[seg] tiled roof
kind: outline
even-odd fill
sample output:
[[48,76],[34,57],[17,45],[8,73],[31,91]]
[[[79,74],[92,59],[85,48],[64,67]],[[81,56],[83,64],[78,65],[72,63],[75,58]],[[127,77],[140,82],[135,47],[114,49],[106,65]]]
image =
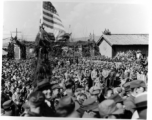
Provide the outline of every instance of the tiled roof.
[[99,43],[102,39],[103,37],[111,46],[114,45],[148,45],[149,41],[149,35],[147,34],[113,34],[111,35],[102,35],[102,36],[98,42]]

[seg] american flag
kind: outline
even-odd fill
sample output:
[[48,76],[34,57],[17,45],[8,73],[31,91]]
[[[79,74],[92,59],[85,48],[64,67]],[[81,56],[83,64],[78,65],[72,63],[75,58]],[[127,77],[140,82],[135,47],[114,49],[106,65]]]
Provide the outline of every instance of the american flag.
[[42,9],[43,7],[42,14],[42,24],[47,27],[55,31],[53,31],[55,36],[56,37],[59,33],[60,32],[66,33],[65,32],[64,27],[60,18],[58,14],[56,9],[55,8],[52,4],[53,3],[49,2],[43,1],[43,5]]

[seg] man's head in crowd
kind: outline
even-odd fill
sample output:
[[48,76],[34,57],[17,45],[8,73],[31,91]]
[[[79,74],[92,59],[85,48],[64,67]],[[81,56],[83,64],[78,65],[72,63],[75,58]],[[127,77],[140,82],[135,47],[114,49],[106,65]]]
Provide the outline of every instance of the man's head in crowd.
[[75,86],[74,81],[70,79],[68,82],[67,80],[65,84],[66,90],[67,91],[65,91],[67,95],[69,95],[73,96],[75,91]]
[[19,94],[21,89],[18,87],[17,86],[15,91],[18,95]]
[[40,114],[40,106],[44,103],[45,97],[43,93],[39,91],[37,91],[32,93],[31,93],[28,99],[28,104],[30,107],[31,112],[34,112]]
[[105,97],[108,98],[112,96],[113,94],[113,90],[110,88],[108,88],[105,94]]
[[80,105],[82,105],[85,100],[87,99],[87,95],[84,93],[80,93],[76,96],[78,96],[78,100]]
[[139,94],[144,92],[146,87],[145,82],[140,80],[134,80],[136,81],[132,81],[130,84],[130,91],[131,95],[135,97],[136,96]]

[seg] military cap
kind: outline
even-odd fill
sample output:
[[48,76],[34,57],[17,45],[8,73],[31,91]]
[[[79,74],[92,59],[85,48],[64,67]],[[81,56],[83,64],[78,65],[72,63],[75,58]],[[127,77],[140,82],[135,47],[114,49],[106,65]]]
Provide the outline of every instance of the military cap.
[[10,108],[14,103],[12,100],[8,100],[4,102],[3,105],[4,110]]
[[144,81],[140,80],[135,80],[130,83],[130,88],[135,88],[142,87],[146,87],[146,85]]

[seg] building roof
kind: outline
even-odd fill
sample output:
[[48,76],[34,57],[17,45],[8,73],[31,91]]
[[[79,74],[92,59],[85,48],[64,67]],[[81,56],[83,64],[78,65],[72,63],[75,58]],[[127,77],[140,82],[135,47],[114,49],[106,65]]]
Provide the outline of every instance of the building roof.
[[98,46],[100,44],[103,39],[110,45],[112,46],[115,45],[148,45],[149,41],[149,35],[147,34],[113,34],[109,35],[102,35],[102,36],[97,42]]
[[[79,38],[75,38],[72,40],[77,41],[88,41],[89,39],[89,37],[81,37]],[[94,36],[94,41],[97,42],[101,36]]]

